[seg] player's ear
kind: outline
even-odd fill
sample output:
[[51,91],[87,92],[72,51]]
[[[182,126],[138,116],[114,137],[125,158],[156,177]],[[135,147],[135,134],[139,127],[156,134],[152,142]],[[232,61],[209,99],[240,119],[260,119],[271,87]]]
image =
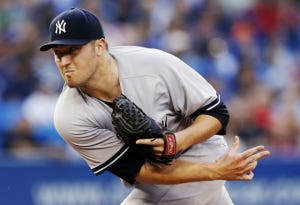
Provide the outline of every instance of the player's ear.
[[98,54],[103,53],[107,46],[106,40],[103,38],[95,40],[95,52]]

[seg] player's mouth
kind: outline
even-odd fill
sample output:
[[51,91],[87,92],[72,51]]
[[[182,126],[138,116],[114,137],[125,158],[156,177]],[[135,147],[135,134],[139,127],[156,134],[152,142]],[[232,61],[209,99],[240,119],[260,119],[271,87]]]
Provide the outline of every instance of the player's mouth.
[[73,75],[71,74],[75,72],[75,70],[71,69],[70,70],[66,70],[64,71],[64,75],[67,76],[67,77]]

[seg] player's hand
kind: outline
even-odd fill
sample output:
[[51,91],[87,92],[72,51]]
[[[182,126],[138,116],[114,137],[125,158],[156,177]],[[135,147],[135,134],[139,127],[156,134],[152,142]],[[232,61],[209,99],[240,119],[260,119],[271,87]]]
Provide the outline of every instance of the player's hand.
[[153,153],[157,156],[162,156],[164,149],[164,140],[161,138],[154,138],[152,139],[140,139],[136,141],[136,144],[139,144],[148,145],[153,147]]
[[220,179],[227,180],[252,180],[254,176],[253,170],[255,169],[259,160],[270,155],[270,152],[266,150],[262,145],[251,148],[241,153],[237,153],[240,143],[239,138],[236,136],[233,144],[227,152],[216,161],[216,165]]

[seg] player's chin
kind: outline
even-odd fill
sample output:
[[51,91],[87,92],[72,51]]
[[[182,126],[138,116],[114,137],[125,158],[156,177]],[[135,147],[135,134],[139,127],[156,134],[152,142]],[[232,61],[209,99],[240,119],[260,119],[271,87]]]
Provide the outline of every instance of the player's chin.
[[73,88],[77,88],[81,86],[82,85],[73,78],[72,78],[68,77],[70,78],[65,77],[65,80],[64,78],[66,85],[67,83],[68,87]]
[[67,87],[74,88],[76,87],[76,83],[73,82],[67,79],[65,79],[65,83],[69,86]]

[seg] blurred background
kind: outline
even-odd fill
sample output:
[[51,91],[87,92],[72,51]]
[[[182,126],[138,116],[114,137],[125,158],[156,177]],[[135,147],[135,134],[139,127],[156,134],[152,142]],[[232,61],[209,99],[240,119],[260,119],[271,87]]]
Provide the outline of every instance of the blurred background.
[[95,13],[101,20],[106,37],[110,45],[134,45],[158,48],[178,56],[202,75],[219,91],[228,107],[231,117],[226,138],[230,144],[234,135],[239,135],[242,141],[242,149],[262,143],[272,152],[272,156],[262,161],[258,166],[255,180],[248,182],[229,182],[228,187],[236,204],[249,205],[283,204],[287,205],[300,204],[300,0],[292,0],[127,0],[0,0],[0,7],[0,196],[1,204],[48,205],[95,205],[104,204],[111,205],[118,204],[131,189],[123,187],[119,180],[107,173],[96,178],[84,162],[67,146],[54,129],[52,120],[54,107],[63,83],[54,63],[52,53],[39,53],[39,46],[49,40],[48,26],[52,18],[62,11],[71,7],[82,7]]

